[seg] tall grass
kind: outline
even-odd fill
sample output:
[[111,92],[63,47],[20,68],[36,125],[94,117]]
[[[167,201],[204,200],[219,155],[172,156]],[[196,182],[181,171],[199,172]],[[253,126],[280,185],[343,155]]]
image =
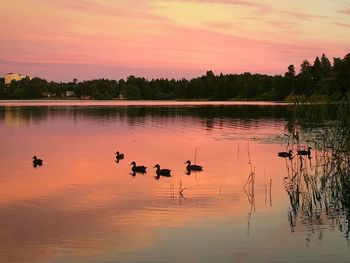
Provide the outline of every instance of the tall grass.
[[[320,103],[312,100],[295,102],[291,117],[286,128],[286,135],[288,135],[290,147],[295,147],[299,148],[305,143],[312,144],[314,151],[312,157],[314,161],[306,160],[301,157],[295,158],[292,160],[288,169],[288,175],[285,179],[285,187],[290,199],[291,208],[288,216],[290,220],[291,231],[294,231],[298,221],[298,216],[301,217],[302,222],[310,227],[325,223],[328,219],[330,224],[337,224],[342,228],[340,231],[344,232],[349,243],[350,223],[350,112],[350,96],[346,96],[342,102],[336,104],[325,102]],[[309,168],[313,166],[313,170]]]

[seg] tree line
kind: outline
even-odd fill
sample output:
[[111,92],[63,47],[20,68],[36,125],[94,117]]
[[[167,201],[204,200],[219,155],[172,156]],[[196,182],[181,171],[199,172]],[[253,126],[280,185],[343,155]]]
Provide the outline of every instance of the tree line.
[[300,66],[300,71],[297,75],[294,65],[289,65],[285,74],[272,76],[268,75],[247,73],[239,74],[225,74],[216,75],[211,71],[207,71],[205,75],[190,80],[184,79],[179,80],[171,79],[156,79],[148,80],[142,77],[131,76],[126,79],[117,80],[99,79],[78,82],[77,78],[70,82],[52,82],[39,78],[26,78],[19,81],[12,81],[8,86],[0,82],[0,99],[22,99],[57,98],[65,98],[69,97],[85,99],[117,99],[174,100],[266,100],[277,101],[288,100],[292,98],[318,96],[333,100],[339,100],[349,93],[350,85],[350,53],[343,58],[333,58],[332,64],[324,53],[321,58],[317,57],[312,64],[305,59]]

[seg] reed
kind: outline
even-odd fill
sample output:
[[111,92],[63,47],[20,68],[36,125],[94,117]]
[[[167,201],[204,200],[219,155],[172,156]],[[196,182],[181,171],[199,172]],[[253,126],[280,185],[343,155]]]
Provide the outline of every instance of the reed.
[[187,190],[185,189],[187,188],[183,187],[182,182],[180,179],[179,186],[179,190],[178,188],[179,194],[179,198],[181,198],[186,199],[184,195],[183,194],[184,190]]
[[251,171],[250,172],[246,182],[243,188],[247,196],[248,201],[250,205],[250,212],[251,214],[254,210],[255,212],[255,167],[253,167],[250,155],[249,142],[248,142],[247,146],[248,162]]
[[322,233],[322,224],[339,225],[340,231],[344,232],[347,240],[349,243],[350,219],[350,104],[350,96],[346,96],[342,102],[335,104],[323,102],[319,103],[316,101],[304,101],[295,103],[290,120],[287,125],[286,130],[286,134],[288,137],[288,143],[290,147],[299,147],[304,144],[313,144],[314,150],[313,163],[309,158],[310,166],[303,157],[291,159],[291,164],[287,168],[288,175],[285,179],[285,188],[290,200],[290,210],[288,214],[291,230],[293,232],[299,221],[308,225],[313,233],[316,228]]

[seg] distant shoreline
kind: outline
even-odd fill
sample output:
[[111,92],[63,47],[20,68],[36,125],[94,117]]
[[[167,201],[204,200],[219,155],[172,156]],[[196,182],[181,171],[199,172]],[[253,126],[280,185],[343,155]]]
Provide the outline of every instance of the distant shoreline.
[[217,101],[181,100],[114,100],[76,100],[72,99],[66,100],[38,99],[33,100],[0,100],[0,106],[251,106],[276,106],[291,105],[293,104],[288,102],[266,101]]
[[203,75],[189,80],[185,79],[178,80],[172,79],[156,79],[148,80],[142,77],[129,76],[126,80],[120,80],[98,79],[79,82],[76,78],[71,82],[63,83],[52,82],[36,77],[32,78],[26,77],[20,80],[13,79],[0,84],[0,99],[44,99],[49,101],[58,99],[63,100],[120,100],[142,100],[189,101],[274,101],[278,102],[283,101],[301,103],[313,103],[335,101],[342,101],[350,92],[350,53],[343,58],[333,58],[333,65],[323,53],[321,58],[317,57],[313,63],[303,60],[299,74],[296,73],[294,65],[289,65],[284,75],[277,75],[273,76],[261,74],[253,74],[248,72],[241,74],[225,74],[215,75],[212,71],[208,71]]

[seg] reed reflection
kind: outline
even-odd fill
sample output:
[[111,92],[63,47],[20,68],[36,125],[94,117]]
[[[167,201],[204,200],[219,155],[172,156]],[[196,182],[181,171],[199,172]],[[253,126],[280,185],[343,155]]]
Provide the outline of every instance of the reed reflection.
[[349,176],[350,172],[348,164],[335,165],[331,152],[325,151],[316,151],[313,158],[309,155],[296,157],[287,161],[286,164],[287,175],[284,179],[285,189],[289,197],[290,203],[290,209],[288,213],[288,217],[291,231],[295,232],[299,225],[305,226],[308,230],[306,241],[310,242],[311,236],[316,234],[320,240],[324,235],[324,226],[333,227],[343,233],[348,243],[349,242],[350,216],[350,178]]

